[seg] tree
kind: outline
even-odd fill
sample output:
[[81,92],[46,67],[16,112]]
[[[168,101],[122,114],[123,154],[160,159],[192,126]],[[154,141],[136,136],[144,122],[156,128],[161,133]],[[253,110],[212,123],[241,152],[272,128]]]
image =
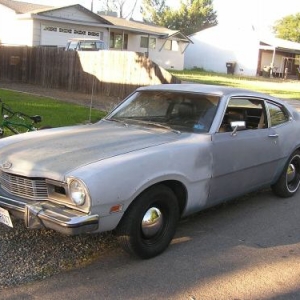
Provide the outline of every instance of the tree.
[[143,0],[143,15],[145,20],[156,24],[162,26],[175,30],[180,30],[183,34],[189,35],[198,31],[217,25],[217,17],[216,13],[213,9],[213,0],[182,0],[179,9],[172,9],[166,5],[164,0]]
[[275,33],[277,37],[287,40],[295,42],[300,42],[300,13],[296,13],[298,14],[287,16],[281,19],[276,22],[274,27],[273,28]]
[[116,12],[119,18],[131,18],[136,8],[136,7],[138,0],[133,0],[135,1],[129,0],[104,0],[106,1],[101,1],[102,5],[102,9],[106,12]]
[[142,0],[141,12],[145,21],[157,24],[159,25],[159,21],[163,16],[165,12],[166,9],[168,9],[168,6],[166,6],[166,1],[164,0]]

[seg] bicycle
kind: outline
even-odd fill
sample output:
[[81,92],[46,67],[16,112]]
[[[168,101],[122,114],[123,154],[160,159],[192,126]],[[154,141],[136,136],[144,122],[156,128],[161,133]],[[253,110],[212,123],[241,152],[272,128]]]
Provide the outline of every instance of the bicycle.
[[42,117],[39,115],[30,116],[24,113],[16,111],[16,112],[12,110],[9,106],[0,99],[1,107],[2,121],[0,124],[0,137],[3,137],[5,132],[8,131],[5,129],[7,129],[14,134],[18,134],[27,132],[31,131],[35,131],[39,129],[36,125],[42,121]]

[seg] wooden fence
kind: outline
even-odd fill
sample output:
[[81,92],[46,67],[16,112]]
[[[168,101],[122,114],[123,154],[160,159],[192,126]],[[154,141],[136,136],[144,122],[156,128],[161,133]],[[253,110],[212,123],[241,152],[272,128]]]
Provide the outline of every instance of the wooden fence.
[[123,98],[129,94],[136,88],[140,86],[150,85],[164,83],[181,83],[178,79],[162,68],[157,65],[141,54],[127,51],[114,51],[108,50],[96,52],[70,52],[55,48],[47,47],[0,47],[0,81],[6,81],[28,83],[38,85],[45,87],[61,89],[76,92],[102,94]]

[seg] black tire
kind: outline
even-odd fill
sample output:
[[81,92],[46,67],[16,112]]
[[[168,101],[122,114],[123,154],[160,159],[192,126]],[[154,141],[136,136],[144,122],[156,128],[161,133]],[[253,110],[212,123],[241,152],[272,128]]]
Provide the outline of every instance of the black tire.
[[291,156],[288,161],[288,162],[284,168],[282,173],[277,181],[272,187],[273,192],[278,196],[287,198],[292,196],[298,191],[300,183],[300,151],[295,151]]
[[179,208],[177,198],[171,189],[164,185],[159,185],[148,189],[139,196],[129,207],[126,211],[116,230],[116,234],[119,242],[125,251],[129,253],[144,259],[148,259],[156,256],[163,252],[169,245],[175,233],[177,224],[179,219]]

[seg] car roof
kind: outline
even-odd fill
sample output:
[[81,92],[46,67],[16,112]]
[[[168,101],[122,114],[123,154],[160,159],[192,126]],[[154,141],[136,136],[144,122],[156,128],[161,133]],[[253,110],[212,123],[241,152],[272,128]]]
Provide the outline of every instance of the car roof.
[[195,93],[208,94],[222,97],[227,95],[230,96],[238,95],[242,96],[243,95],[248,96],[259,97],[263,97],[271,100],[280,101],[280,100],[269,95],[245,89],[238,88],[226,86],[213,85],[188,83],[182,84],[165,84],[153,85],[139,88],[138,91],[155,91],[153,90],[160,91],[180,92]]

